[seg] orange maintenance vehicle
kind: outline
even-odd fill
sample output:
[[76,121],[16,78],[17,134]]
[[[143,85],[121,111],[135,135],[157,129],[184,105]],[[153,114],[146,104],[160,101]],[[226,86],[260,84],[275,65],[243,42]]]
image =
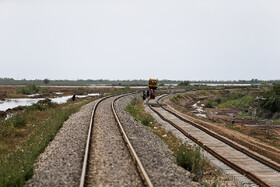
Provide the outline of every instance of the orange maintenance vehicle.
[[149,89],[156,90],[158,86],[158,79],[149,79]]
[[151,98],[149,99],[154,99],[155,97],[155,90],[157,89],[158,85],[158,79],[149,79],[149,93],[148,91],[149,95],[146,96],[149,97]]

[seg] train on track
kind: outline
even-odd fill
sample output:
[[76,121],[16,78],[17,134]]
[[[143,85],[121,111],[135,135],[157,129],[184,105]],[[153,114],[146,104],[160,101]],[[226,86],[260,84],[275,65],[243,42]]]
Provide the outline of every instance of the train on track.
[[155,91],[158,87],[158,79],[151,79],[150,77],[148,85],[149,86],[149,90],[147,92],[143,91],[143,100],[145,100],[147,98],[151,99],[155,99],[156,92]]

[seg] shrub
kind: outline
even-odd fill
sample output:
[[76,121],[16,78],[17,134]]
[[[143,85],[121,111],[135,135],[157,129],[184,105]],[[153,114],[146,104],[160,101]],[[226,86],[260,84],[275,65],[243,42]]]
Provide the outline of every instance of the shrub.
[[201,90],[197,92],[202,95],[206,95],[207,93],[207,91],[205,90]]
[[28,91],[23,87],[17,87],[16,89],[16,93],[21,94],[30,94],[26,92]]
[[20,87],[16,88],[16,92],[19,94],[34,94],[39,92],[40,88],[34,84],[29,84],[31,85],[27,85],[26,87]]
[[57,105],[57,104],[52,102],[50,99],[46,98],[43,100],[41,100],[37,102],[37,104],[49,106],[47,107],[53,107]]
[[253,102],[255,97],[251,95],[246,95],[244,96],[240,95],[237,97],[241,96],[243,96],[239,98],[235,98],[238,96],[234,95],[236,96],[230,96],[226,98],[223,98],[221,104],[220,102],[219,107],[226,108],[232,106],[234,106],[242,108],[249,108],[251,103]]
[[0,118],[5,118],[7,116],[6,112],[2,111],[0,111]]
[[205,105],[206,108],[216,108],[214,107],[218,104],[216,102],[211,99],[208,99]]
[[143,125],[144,124],[146,126],[148,126],[152,120],[148,117],[146,116],[145,115],[141,121]]
[[273,113],[278,112],[280,111],[280,96],[274,95],[272,95],[268,97],[263,100],[260,101],[260,107]]
[[138,120],[141,121],[142,124],[146,126],[149,126],[153,119],[152,117],[144,112],[144,109],[141,103],[142,103],[142,100],[138,100],[134,98],[134,99],[130,100],[132,101],[127,105],[126,110],[134,117]]
[[14,127],[24,127],[26,123],[26,121],[24,117],[22,115],[18,114],[13,117],[13,121],[12,122]]
[[280,84],[275,84],[271,89],[267,91],[262,93],[263,98],[259,100],[259,106],[261,110],[269,111],[271,114],[272,112],[271,117],[274,113],[279,112],[280,112]]
[[32,105],[27,107],[26,110],[29,111],[33,111],[38,110],[42,111],[44,109],[42,105],[38,104],[32,104]]
[[207,102],[205,105],[206,108],[214,108],[213,103],[211,102]]
[[179,94],[177,96],[178,100],[179,99],[183,98],[183,96]]
[[190,81],[184,81],[182,82],[181,82],[177,85],[180,86],[189,86],[190,85]]
[[219,104],[223,101],[222,100],[219,96],[219,98],[216,98],[215,101],[216,102]]
[[175,96],[174,96],[170,98],[170,101],[174,102],[178,101],[178,98]]
[[44,94],[50,93],[50,89],[48,88],[41,88],[41,91],[40,89],[41,93],[45,93]]
[[192,149],[188,146],[185,144],[183,144],[179,146],[178,150],[175,154],[175,156],[177,164],[186,169],[197,175],[199,175],[203,174],[204,169],[206,165],[206,162],[202,155],[201,156],[200,150],[197,146],[193,149]]
[[174,102],[178,101],[183,98],[183,96],[179,94],[170,98],[170,101]]
[[31,85],[27,85],[26,87],[28,91],[32,94],[38,93],[39,91],[39,87],[34,84],[29,84]]

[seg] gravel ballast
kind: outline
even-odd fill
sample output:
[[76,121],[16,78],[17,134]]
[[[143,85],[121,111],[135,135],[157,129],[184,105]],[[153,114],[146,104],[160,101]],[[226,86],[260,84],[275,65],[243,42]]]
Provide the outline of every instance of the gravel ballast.
[[80,111],[70,116],[68,120],[64,124],[57,134],[53,141],[48,145],[44,152],[39,156],[37,161],[36,166],[33,177],[28,181],[27,181],[25,186],[79,186],[82,164],[83,158],[88,129],[90,121],[91,114],[96,101],[94,101],[82,107]]
[[190,179],[190,173],[174,163],[174,158],[171,152],[168,147],[160,138],[153,134],[149,128],[136,121],[125,109],[128,104],[132,98],[139,98],[140,95],[126,97],[119,99],[116,103],[116,109],[119,116],[121,122],[133,146],[146,170],[154,186],[199,186],[199,184],[194,182]]
[[[79,185],[85,146],[87,137],[88,128],[90,121],[91,113],[96,101],[82,107],[81,111],[72,115],[64,124],[54,139],[45,150],[38,158],[34,175],[29,181],[27,181],[25,186],[77,186]],[[154,186],[199,186],[199,184],[192,181],[189,172],[178,166],[174,162],[174,157],[166,144],[162,140],[152,133],[150,129],[134,119],[125,109],[128,103],[134,98],[140,97],[140,95],[132,95],[119,99],[116,103],[116,110],[127,134],[148,174]],[[100,104],[100,111],[96,113],[99,116],[94,124],[93,131],[101,133],[97,136],[93,137],[92,145],[91,149],[97,157],[93,165],[97,169],[91,173],[95,181],[94,186],[143,186],[134,170],[131,166],[118,167],[119,160],[130,160],[131,158],[125,145],[121,145],[121,150],[114,152],[115,146],[119,146],[123,140],[117,137],[119,132],[116,127],[111,126],[114,120],[106,115],[112,111],[108,106],[111,100],[110,98]],[[130,177],[126,179],[122,177],[128,174],[124,174],[129,172]],[[99,170],[104,169],[103,175]],[[114,130],[114,133],[109,132]],[[110,173],[113,175],[106,175]]]
[[86,182],[87,186],[143,186],[141,178],[135,165],[135,163],[130,154],[123,139],[111,109],[111,104],[114,98],[114,97],[105,100],[98,105],[94,120],[94,126],[93,128],[89,159],[87,180]]

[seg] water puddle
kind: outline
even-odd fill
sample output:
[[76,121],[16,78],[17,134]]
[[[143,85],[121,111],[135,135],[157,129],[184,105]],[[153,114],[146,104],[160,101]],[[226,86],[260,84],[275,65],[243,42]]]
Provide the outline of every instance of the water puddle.
[[60,104],[66,103],[68,99],[72,98],[72,94],[71,96],[65,96],[54,98],[49,98],[51,101],[55,103]]
[[[8,109],[12,109],[19,106],[30,106],[35,103],[36,103],[41,100],[43,100],[46,98],[18,98],[14,99],[0,100],[0,111],[5,111]],[[53,102],[54,102],[58,104],[62,104],[68,102],[66,101],[73,97],[72,96],[73,95],[68,96],[65,96],[52,98],[48,98]],[[99,96],[101,94],[97,93],[90,93],[92,94],[82,95],[76,95],[77,98],[83,98],[95,96]]]
[[15,99],[10,99],[2,101],[0,101],[0,111],[5,111],[10,108],[10,109],[20,106],[29,106],[33,104],[38,102],[40,100],[44,100],[44,98],[38,98],[34,99],[30,98],[19,98]]
[[33,94],[29,95],[26,96],[30,97],[34,97],[39,95],[41,94]]
[[101,94],[97,93],[90,93],[92,94],[84,95],[76,95],[77,98],[83,98],[95,96],[99,96]]
[[206,114],[205,114],[203,109],[204,105],[205,104],[201,104],[199,107],[200,101],[198,101],[198,102],[192,105],[192,109],[193,108],[196,110],[192,111],[195,115],[200,117],[207,118]]
[[63,93],[63,92],[53,92],[58,95],[64,94]]

